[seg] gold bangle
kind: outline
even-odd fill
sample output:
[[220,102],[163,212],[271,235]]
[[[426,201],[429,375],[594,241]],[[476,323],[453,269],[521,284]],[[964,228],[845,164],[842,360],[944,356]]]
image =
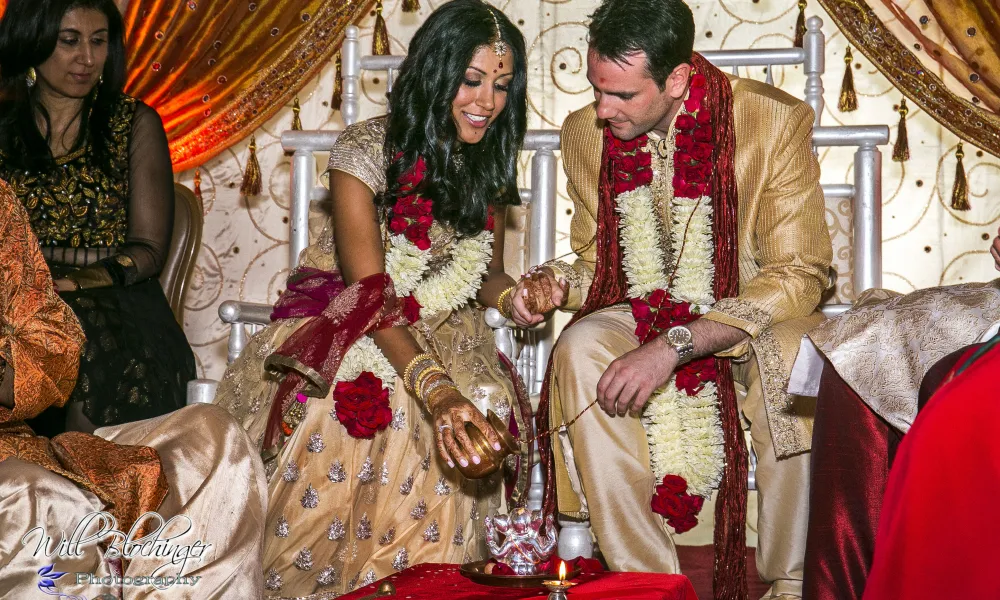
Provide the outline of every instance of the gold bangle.
[[419,364],[426,361],[435,361],[432,355],[428,353],[422,353],[416,355],[407,365],[403,374],[403,381],[405,386],[412,392],[412,387],[411,383],[414,371]]
[[437,397],[446,390],[458,391],[457,385],[446,375],[442,375],[434,378],[427,384],[426,388],[421,395],[421,399],[429,414],[433,412],[433,407],[436,402]]
[[514,290],[515,290],[516,286],[510,286],[499,294],[497,302],[497,309],[505,319],[510,319],[511,314],[510,310],[505,307],[507,301]]
[[416,378],[412,386],[412,393],[419,397],[421,396],[420,392],[428,381],[436,375],[448,376],[443,368],[437,365],[433,365],[426,368],[416,375]]

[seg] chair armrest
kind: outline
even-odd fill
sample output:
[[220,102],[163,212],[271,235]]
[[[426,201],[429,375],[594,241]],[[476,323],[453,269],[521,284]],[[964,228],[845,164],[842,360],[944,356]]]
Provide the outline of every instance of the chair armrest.
[[209,379],[196,379],[188,382],[187,387],[187,391],[186,404],[190,405],[198,403],[212,403],[216,394],[218,385],[218,381]]

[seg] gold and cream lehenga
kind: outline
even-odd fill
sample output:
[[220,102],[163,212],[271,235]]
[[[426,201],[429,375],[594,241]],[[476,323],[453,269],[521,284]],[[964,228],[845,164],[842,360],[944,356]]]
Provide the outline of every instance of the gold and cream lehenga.
[[[420,562],[455,563],[486,557],[483,520],[501,506],[501,473],[482,480],[467,480],[441,460],[436,451],[434,429],[418,399],[408,393],[398,376],[390,401],[394,416],[391,425],[370,440],[350,437],[335,415],[333,398],[311,399],[303,422],[297,426],[268,470],[269,497],[263,566],[269,598],[330,599]],[[506,421],[514,414],[520,431],[525,431],[511,378],[498,358],[493,333],[484,320],[483,313],[469,303],[456,311],[439,313],[410,327],[420,346],[435,352],[462,392],[485,413],[488,408]],[[286,319],[272,324],[255,335],[222,379],[215,402],[234,414],[260,446],[278,380],[264,370],[264,360],[309,319]],[[385,118],[376,118],[349,126],[340,136],[330,155],[329,170],[342,171],[356,177],[377,193],[385,189],[384,137]],[[337,267],[329,222],[315,244],[304,250],[299,265],[330,271]],[[433,262],[446,260],[455,234],[437,225],[431,230]],[[522,468],[515,487],[522,491],[527,477]]]

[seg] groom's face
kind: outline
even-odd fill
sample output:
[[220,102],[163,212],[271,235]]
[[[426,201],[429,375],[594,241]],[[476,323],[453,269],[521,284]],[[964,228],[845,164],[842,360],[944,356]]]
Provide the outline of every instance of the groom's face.
[[593,87],[595,96],[597,117],[607,122],[614,136],[622,140],[630,140],[654,130],[665,134],[686,90],[690,66],[682,65],[676,68],[666,81],[663,89],[651,78],[647,70],[645,53],[640,52],[628,56],[625,61],[619,62],[602,57],[591,48],[588,52],[588,79]]

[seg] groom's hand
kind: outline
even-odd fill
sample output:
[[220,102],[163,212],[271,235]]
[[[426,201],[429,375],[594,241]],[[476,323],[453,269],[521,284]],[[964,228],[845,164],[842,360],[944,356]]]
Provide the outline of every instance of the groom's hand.
[[638,418],[654,390],[667,382],[677,366],[678,357],[676,351],[662,338],[658,338],[621,356],[610,364],[598,383],[597,390],[597,399],[602,409],[610,416],[625,416],[627,413]]

